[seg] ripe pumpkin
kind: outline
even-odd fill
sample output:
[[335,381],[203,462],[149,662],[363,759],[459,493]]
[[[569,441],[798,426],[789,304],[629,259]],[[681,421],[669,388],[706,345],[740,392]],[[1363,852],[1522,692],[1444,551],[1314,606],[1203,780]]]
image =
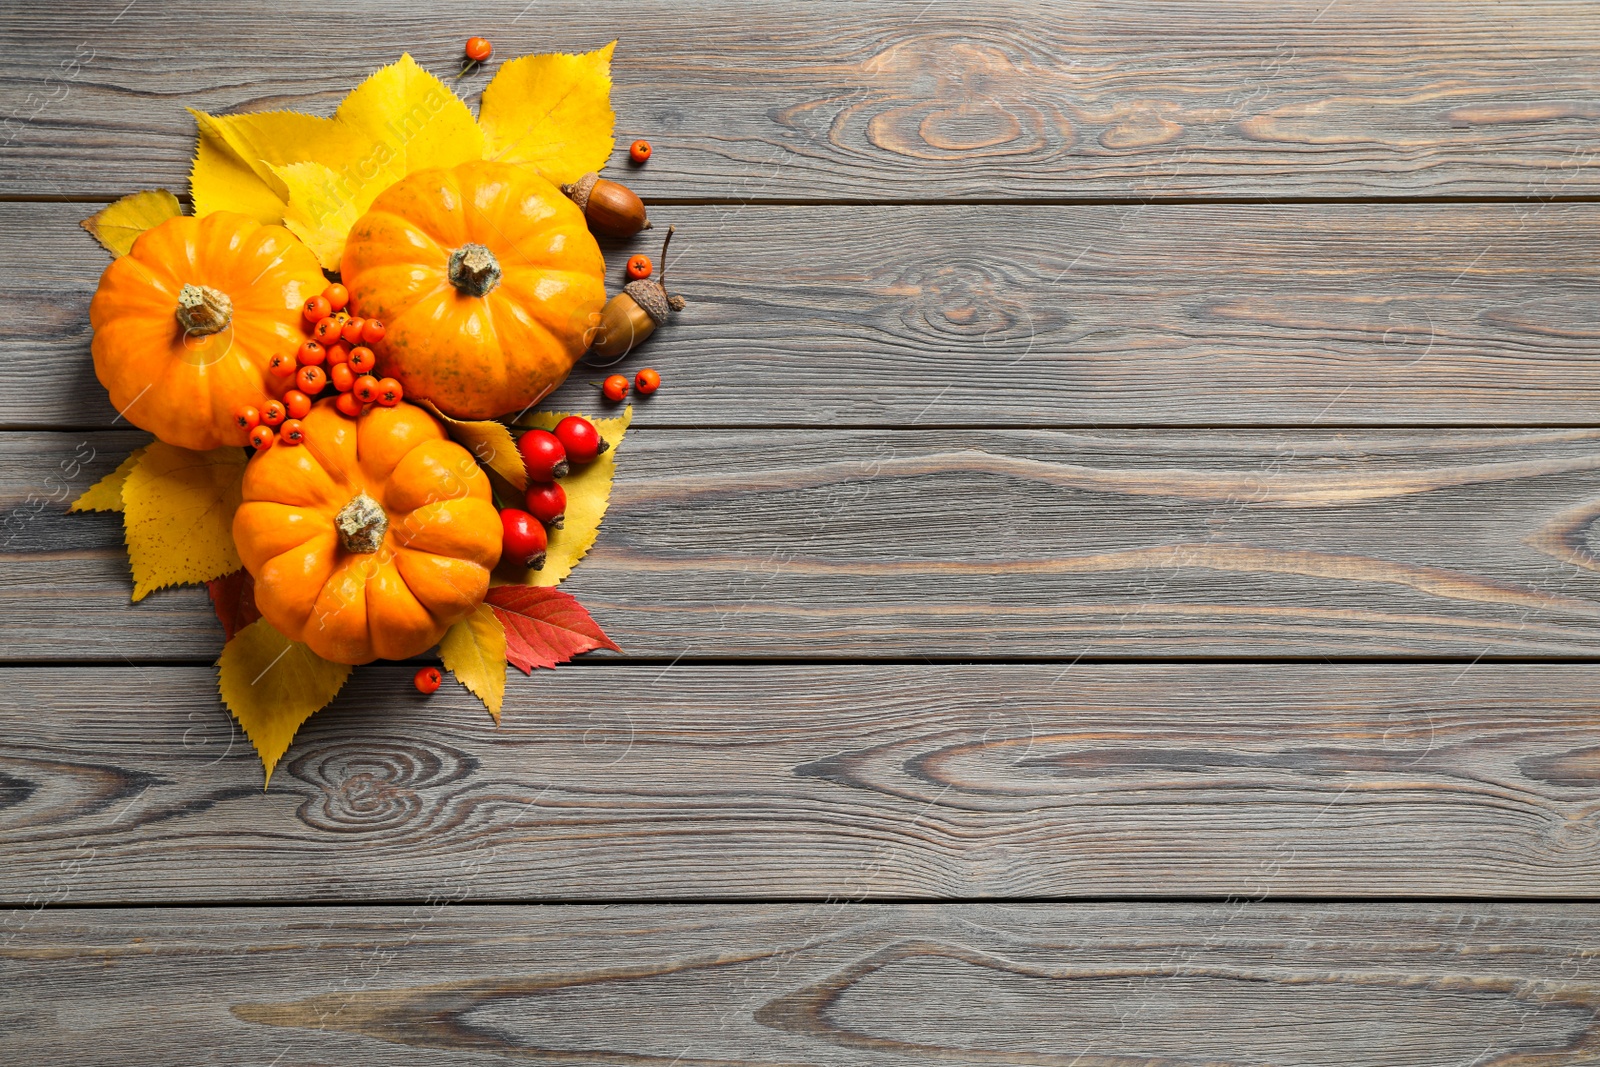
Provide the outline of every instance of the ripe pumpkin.
[[585,350],[604,301],[604,259],[578,208],[561,191],[526,166],[474,160],[456,167],[418,171],[385,190],[352,228],[343,253],[341,277],[360,316],[383,320],[388,330],[377,352],[383,369],[401,382],[408,397],[429,399],[448,415],[465,419],[492,418],[531,407],[561,384]]
[[243,502],[235,514],[233,533],[244,566],[254,578],[256,602],[264,617],[286,637],[303,642],[324,659],[350,664],[411,657],[425,651],[482,602],[501,549],[502,529],[486,477],[467,450],[447,439],[437,419],[413,404],[370,408],[356,420],[343,416],[328,399],[318,402],[302,421],[305,439],[301,445],[278,444],[251,458],[243,480]]
[[244,404],[258,407],[282,395],[291,384],[268,373],[268,362],[275,352],[292,350],[302,342],[301,305],[327,284],[314,254],[282,226],[264,226],[245,215],[217,211],[204,217],[174,216],[139,236],[129,252],[106,268],[90,307],[94,367],[114,406],[131,423],[176,446],[197,450],[247,444],[247,429],[236,425],[232,413]]

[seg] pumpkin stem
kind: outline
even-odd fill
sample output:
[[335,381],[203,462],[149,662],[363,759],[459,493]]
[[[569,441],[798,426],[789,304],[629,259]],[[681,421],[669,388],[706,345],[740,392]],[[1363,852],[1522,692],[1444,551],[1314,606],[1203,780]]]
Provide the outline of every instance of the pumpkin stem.
[[362,492],[345,505],[336,516],[336,523],[343,547],[349,552],[363,554],[376,552],[382,544],[388,525],[387,516],[377,502]]
[[186,283],[180,291],[175,315],[179,323],[187,333],[204,336],[218,333],[229,325],[234,310],[229,296],[207,286]]
[[450,282],[461,292],[468,295],[480,297],[484,296],[500,282],[502,275],[501,269],[493,253],[485,246],[475,243],[468,243],[455,250],[449,259],[447,272]]

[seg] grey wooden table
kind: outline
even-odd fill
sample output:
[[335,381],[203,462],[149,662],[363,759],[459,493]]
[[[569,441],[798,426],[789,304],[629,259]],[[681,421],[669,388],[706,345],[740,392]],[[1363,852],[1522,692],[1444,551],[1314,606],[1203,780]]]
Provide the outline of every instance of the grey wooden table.
[[[21,1064],[1054,1064],[1087,1067],[1298,1064],[1541,1067],[1600,1060],[1600,220],[1600,11],[1591,0],[1077,3],[479,2],[468,11],[404,0],[346,5],[27,0],[0,11],[0,354],[0,1061]],[[473,32],[505,54],[594,48],[615,36],[618,136],[651,138],[656,158],[631,180],[683,242],[676,280],[692,306],[648,351],[667,386],[638,412],[601,540],[569,585],[626,651],[512,683],[499,730],[454,686],[423,702],[401,666],[373,666],[306,727],[263,794],[258,762],[215,698],[220,633],[201,589],[174,589],[132,606],[116,516],[67,516],[64,505],[145,438],[117,422],[89,366],[87,302],[105,261],[77,220],[138,187],[185,189],[194,128],[185,110],[330,109],[366,70],[405,51],[443,73]],[[556,402],[594,406],[582,371]],[[654,241],[608,247],[613,266]]]

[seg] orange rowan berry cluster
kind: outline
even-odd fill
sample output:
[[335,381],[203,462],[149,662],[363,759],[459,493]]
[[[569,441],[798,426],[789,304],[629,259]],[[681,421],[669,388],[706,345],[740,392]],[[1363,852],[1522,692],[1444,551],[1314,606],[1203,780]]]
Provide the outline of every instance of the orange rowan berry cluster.
[[275,376],[294,380],[281,402],[273,400],[260,409],[247,405],[234,412],[237,424],[249,433],[250,443],[261,451],[275,444],[298,445],[305,439],[301,421],[310,411],[313,401],[330,388],[338,396],[334,404],[340,413],[355,419],[372,403],[392,407],[404,399],[402,386],[395,378],[379,378],[373,346],[383,339],[386,331],[382,321],[357,317],[348,312],[349,294],[345,286],[335,282],[303,305],[303,318],[310,336],[294,353],[276,353],[269,361],[269,371]]

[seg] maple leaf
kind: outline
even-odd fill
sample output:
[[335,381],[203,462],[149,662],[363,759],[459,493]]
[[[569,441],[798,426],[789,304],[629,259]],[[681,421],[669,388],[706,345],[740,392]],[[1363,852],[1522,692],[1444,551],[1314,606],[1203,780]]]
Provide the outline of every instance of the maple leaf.
[[120,512],[124,511],[123,488],[129,475],[139,461],[145,449],[141,448],[131,453],[115,470],[93,485],[74,501],[68,511],[73,512],[106,511]]
[[453,625],[440,641],[441,660],[461,683],[482,700],[495,722],[499,722],[505,687],[507,637],[499,618],[485,604],[480,604],[473,614]]
[[555,185],[570,183],[604,165],[613,148],[614,113],[609,102],[611,85],[610,66],[616,40],[600,49],[580,55],[559,53],[525,56],[504,62],[483,93],[479,121],[485,136],[485,159],[530,165]]
[[290,641],[262,618],[243,628],[227,643],[217,663],[219,694],[258,752],[268,782],[276,764],[283,755],[301,724],[312,714],[334,700],[353,668],[322,659],[302,643]]
[[226,575],[242,566],[231,535],[234,515],[242,500],[241,485],[247,460],[243,448],[222,448],[198,453],[157,441],[145,447],[128,474],[122,490],[125,535],[135,586],[132,598],[136,602],[155,589],[171,585],[197,583]]
[[175,196],[167,190],[147,190],[121,198],[83,221],[79,224],[116,257],[126,255],[135,241],[143,232],[181,213],[181,207]]
[[621,652],[574,597],[554,588],[503,584],[490,590],[485,601],[504,627],[506,660],[528,675],[534,667],[552,668],[584,652],[602,648]]
[[430,400],[423,399],[414,401],[425,408],[444,424],[446,431],[452,439],[472,453],[479,462],[498,474],[518,490],[525,490],[528,483],[526,469],[511,432],[505,424],[493,420],[477,421],[464,421],[455,419],[445,414]]
[[211,580],[206,583],[215,613],[224,630],[226,639],[231,640],[237,632],[262,617],[254,597],[254,580],[248,571],[242,568],[224,577]]
[[[497,570],[502,584],[523,584],[554,587],[567,576],[595,542],[608,505],[615,473],[616,458],[631,420],[633,408],[629,406],[618,418],[591,420],[610,447],[590,464],[577,468],[560,482],[567,498],[563,528],[550,531],[545,564],[541,570],[531,570],[504,560]],[[517,421],[516,426],[552,430],[568,413],[534,413]]]

